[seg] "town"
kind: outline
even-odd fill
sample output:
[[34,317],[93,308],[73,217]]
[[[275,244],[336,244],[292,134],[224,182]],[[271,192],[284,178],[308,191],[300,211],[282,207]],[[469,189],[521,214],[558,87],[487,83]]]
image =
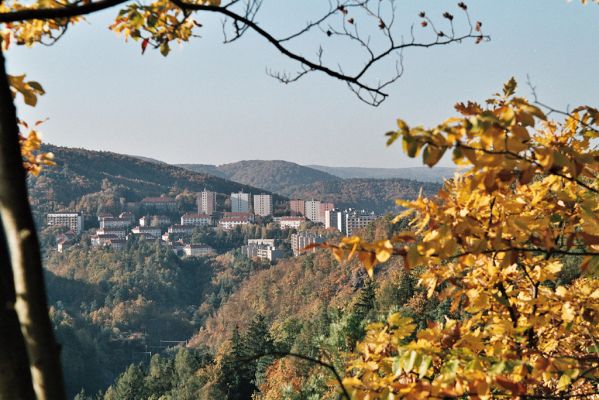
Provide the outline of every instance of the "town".
[[[69,211],[48,213],[45,220],[46,227],[62,228],[56,235],[56,250],[61,253],[78,244],[78,239],[85,233],[89,235],[91,248],[110,248],[114,250],[123,250],[131,238],[156,241],[168,247],[180,257],[191,256],[195,257],[213,255],[218,252],[206,243],[192,243],[192,235],[201,229],[229,231],[245,225],[272,226],[289,233],[288,239],[257,238],[248,240],[240,249],[243,255],[268,261],[274,263],[285,255],[277,246],[277,241],[287,241],[294,256],[299,255],[307,246],[324,242],[333,235],[353,235],[356,230],[363,228],[378,218],[375,213],[362,210],[336,208],[333,203],[316,200],[293,199],[286,201],[276,217],[273,205],[273,195],[238,192],[226,195],[206,190],[196,194],[196,209],[184,209],[175,198],[166,196],[144,198],[140,202],[128,203],[127,210],[117,215],[101,212],[94,216]],[[217,197],[224,200],[219,203]],[[315,231],[314,227],[322,228]]]

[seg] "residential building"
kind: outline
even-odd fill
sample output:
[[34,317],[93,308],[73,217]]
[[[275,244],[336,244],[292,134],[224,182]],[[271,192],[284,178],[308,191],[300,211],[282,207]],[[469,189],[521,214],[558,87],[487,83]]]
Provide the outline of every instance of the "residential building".
[[132,224],[130,220],[130,219],[123,218],[107,217],[104,217],[99,220],[100,228],[127,228]]
[[95,247],[105,246],[109,241],[114,239],[115,240],[119,239],[120,238],[113,234],[97,234],[92,236],[91,235],[90,241],[91,239],[91,244],[94,248]]
[[306,217],[294,216],[284,216],[279,219],[279,224],[281,229],[299,229],[302,223],[306,221]]
[[214,249],[211,247],[207,245],[203,244],[188,244],[183,247],[183,251],[185,255],[190,256],[205,256],[209,255],[214,254]]
[[258,195],[253,195],[253,206],[254,214],[262,216],[267,216],[272,214],[272,195],[266,194],[262,194]]
[[133,234],[138,235],[142,235],[148,237],[156,238],[160,238],[162,233],[162,231],[160,227],[143,226],[135,226],[131,231]]
[[345,224],[346,222],[345,217],[345,213],[343,210],[335,209],[325,211],[325,228],[332,228],[336,229],[340,232],[346,232]]
[[349,210],[345,215],[345,232],[344,232],[346,236],[352,236],[358,228],[359,229],[364,228],[377,219],[379,217],[373,212],[367,212],[363,210]]
[[193,225],[180,225],[176,224],[168,227],[168,231],[166,231],[170,234],[181,235],[190,235],[192,234],[196,227]]
[[150,217],[150,226],[155,227],[165,227],[171,224],[171,218],[167,216],[163,215],[154,215]]
[[291,215],[298,215],[302,216],[305,215],[305,201],[303,200],[297,199],[293,199],[289,201],[290,207]]
[[131,211],[127,211],[119,214],[119,218],[124,219],[128,219],[131,223],[132,226],[135,221],[135,217],[134,213],[130,212]]
[[247,218],[251,223],[255,222],[255,215],[251,213],[247,212],[224,212],[222,217],[229,218],[227,217]]
[[127,234],[127,230],[126,228],[118,227],[111,228],[107,227],[103,228],[100,228],[96,230],[96,235],[100,236],[107,235],[113,235],[118,238],[125,238]]
[[205,226],[208,226],[212,224],[212,219],[210,215],[206,214],[199,214],[185,213],[181,218],[181,225]]
[[335,208],[334,204],[329,202],[321,202],[320,205],[319,211],[318,222],[323,223],[325,223],[325,217],[326,211],[331,210]]
[[105,245],[108,246],[114,250],[121,250],[125,249],[127,243],[126,239],[120,239],[116,238],[118,239],[109,239],[106,243]]
[[46,222],[48,226],[62,226],[67,227],[78,235],[83,231],[84,227],[83,215],[79,213],[75,212],[64,212],[62,213],[49,213],[46,218]]
[[249,239],[247,245],[242,246],[241,250],[242,254],[246,255],[248,258],[252,258],[256,257],[262,259],[266,259],[271,262],[275,262],[282,257],[282,252],[276,249],[275,244],[274,246],[275,240],[273,239]]
[[249,244],[247,245],[258,245],[275,246],[275,239],[248,239],[247,243]]
[[[321,235],[310,232],[300,232],[291,235],[291,245],[294,256],[297,256],[306,250],[303,250],[309,245],[317,243],[322,243],[325,241],[325,237]],[[315,249],[307,250],[309,251],[315,252]]]
[[197,194],[197,202],[198,214],[203,214],[212,215],[216,210],[216,194],[217,193],[205,190]]
[[320,208],[321,202],[317,200],[308,200],[310,201],[305,201],[305,214],[304,214],[306,218],[314,222],[319,222],[321,221],[320,214]]
[[172,212],[177,210],[177,204],[175,199],[167,197],[146,197],[141,202],[141,206],[148,210],[165,211]]
[[252,222],[248,216],[238,216],[240,217],[234,216],[226,216],[222,218],[221,218],[218,223],[221,228],[228,230],[240,225],[246,225],[251,223]]
[[57,250],[60,254],[61,253],[65,251],[69,248],[73,246],[76,243],[72,240],[67,238],[63,238],[63,239],[57,242]]
[[245,212],[245,213],[249,212],[250,204],[250,197],[249,193],[239,192],[237,193],[231,193],[231,212]]

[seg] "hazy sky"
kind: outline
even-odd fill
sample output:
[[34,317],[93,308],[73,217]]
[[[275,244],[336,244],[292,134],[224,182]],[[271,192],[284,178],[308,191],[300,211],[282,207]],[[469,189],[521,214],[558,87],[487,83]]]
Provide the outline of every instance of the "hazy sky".
[[[203,22],[202,37],[173,50],[167,59],[154,50],[140,55],[139,43],[127,43],[106,28],[118,9],[107,10],[70,30],[56,46],[10,50],[7,56],[11,74],[27,73],[28,78],[40,81],[47,90],[35,110],[19,105],[19,114],[29,120],[50,117],[42,129],[45,141],[56,144],[147,156],[173,163],[201,163],[218,164],[247,159],[282,159],[299,163],[343,166],[398,167],[421,164],[402,155],[399,147],[385,148],[383,133],[394,128],[396,117],[402,117],[412,124],[433,124],[453,115],[453,103],[464,100],[482,100],[499,89],[512,74],[523,83],[528,72],[545,102],[560,107],[585,103],[599,107],[599,6],[561,0],[530,1],[518,0],[468,1],[473,18],[482,20],[493,41],[477,45],[466,43],[431,49],[405,52],[405,75],[390,90],[391,97],[377,109],[362,103],[340,82],[316,73],[287,87],[265,75],[266,67],[281,67],[292,72],[297,65],[287,61],[253,32],[231,45],[223,45],[219,19],[197,16]],[[290,25],[301,26],[307,21],[297,15],[315,16],[323,0],[266,0],[258,19],[264,27],[283,33]],[[412,22],[418,22],[417,12],[421,9],[438,16],[446,7],[457,15],[456,2],[401,0],[398,18],[405,33]],[[298,44],[311,57],[325,38],[321,35]],[[528,95],[529,89],[521,85],[521,94]],[[341,53],[352,54],[342,46]]]

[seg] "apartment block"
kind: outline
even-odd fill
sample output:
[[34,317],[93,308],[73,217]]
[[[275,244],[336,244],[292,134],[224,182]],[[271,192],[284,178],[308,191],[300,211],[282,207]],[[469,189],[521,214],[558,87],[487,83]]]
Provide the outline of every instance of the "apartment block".
[[304,216],[305,214],[305,201],[303,200],[297,199],[293,199],[289,201],[291,215],[298,216]]
[[67,227],[78,235],[83,231],[84,227],[83,215],[79,213],[73,212],[66,212],[62,213],[51,213],[47,214],[46,218],[46,222],[47,226],[60,226]]
[[181,218],[181,225],[204,226],[208,226],[212,224],[212,218],[210,215],[201,213],[202,214],[185,213]]
[[266,194],[262,194],[258,195],[253,195],[253,204],[254,214],[262,216],[267,216],[272,214],[272,195]]
[[130,220],[131,219],[126,218],[104,217],[100,219],[99,224],[100,224],[100,228],[127,228],[132,224]]
[[237,193],[232,193],[230,198],[231,202],[231,212],[244,212],[246,213],[250,211],[250,193],[239,192]]
[[310,220],[314,222],[320,222],[320,208],[321,202],[317,200],[307,200],[309,201],[305,201],[305,217],[309,220]]
[[131,232],[136,235],[141,235],[154,238],[160,238],[161,234],[162,233],[161,228],[157,227],[146,226],[142,227],[141,226],[137,226],[132,229]]
[[345,215],[345,236],[352,236],[355,232],[357,230],[365,227],[376,220],[379,217],[373,212],[367,212],[363,210],[360,211],[356,210],[350,210]]
[[[325,241],[325,237],[321,235],[309,232],[299,232],[291,235],[291,245],[294,256],[300,255],[308,245],[318,243],[322,243]],[[315,248],[308,251],[315,252]]]
[[188,244],[183,247],[183,251],[186,256],[193,256],[197,257],[202,256],[206,256],[214,254],[214,249],[208,245],[202,244]]
[[279,219],[279,224],[281,229],[299,229],[302,223],[306,221],[306,217],[294,216],[284,216]]
[[197,194],[197,202],[198,214],[202,214],[211,215],[216,211],[216,193],[211,191],[205,190]]
[[141,206],[148,210],[164,211],[173,212],[177,210],[177,204],[175,199],[167,197],[146,197],[141,202]]
[[326,211],[335,209],[335,204],[328,202],[321,202],[320,205],[318,222],[323,223],[325,223],[325,217]]
[[249,258],[255,258],[266,259],[271,262],[275,262],[282,257],[282,252],[276,249],[275,244],[275,239],[249,239],[247,245],[241,247],[241,252]]

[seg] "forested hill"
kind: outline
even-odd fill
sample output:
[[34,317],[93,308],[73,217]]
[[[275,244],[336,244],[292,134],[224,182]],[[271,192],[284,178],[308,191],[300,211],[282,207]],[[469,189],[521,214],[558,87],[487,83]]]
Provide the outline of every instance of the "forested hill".
[[[380,213],[396,211],[395,202],[396,198],[415,198],[422,187],[424,196],[434,195],[440,189],[441,176],[449,176],[453,169],[448,168],[439,175],[432,174],[425,168],[405,168],[411,171],[410,177],[422,176],[422,179],[415,178],[395,177],[388,179],[364,178],[356,178],[344,179],[316,169],[284,161],[263,161],[254,160],[216,166],[200,164],[183,164],[179,166],[192,170],[223,177],[241,183],[263,188],[290,198],[315,199],[334,202],[338,207],[367,209]],[[345,174],[369,174],[368,170],[376,175],[376,171],[382,172],[377,169],[366,168],[357,172],[350,168],[346,171],[342,168]],[[399,169],[388,169],[386,178],[398,175]],[[338,173],[337,168],[331,168],[332,173]]]
[[[45,145],[43,150],[53,152],[57,166],[44,168],[39,177],[32,177],[30,181],[30,192],[33,204],[41,204],[58,208],[71,206],[85,196],[97,193],[112,193],[116,199],[123,199],[129,202],[138,201],[145,197],[180,193],[184,191],[196,192],[206,189],[222,193],[229,193],[241,190],[252,193],[258,193],[264,190],[206,174],[194,172],[175,166],[146,161],[133,157],[110,152],[104,152]],[[282,200],[279,196],[276,200]]]
[[456,170],[455,168],[443,167],[434,166],[436,168],[422,167],[383,168],[349,167],[335,167],[316,165],[309,165],[308,167],[325,172],[343,179],[360,178],[387,179],[399,178],[415,180],[425,182],[434,182],[441,183],[445,179],[452,178]]
[[263,188],[270,191],[280,193],[291,186],[296,185],[310,184],[316,182],[320,182],[339,181],[339,178],[328,173],[294,163],[280,160],[247,160],[218,166],[198,164],[181,164],[180,166],[190,170],[219,176],[237,182],[257,187]]
[[290,186],[279,193],[290,198],[316,199],[332,202],[338,207],[344,208],[349,207],[371,210],[380,213],[397,211],[395,204],[395,199],[415,199],[422,188],[422,196],[429,197],[436,194],[441,187],[440,183],[421,182],[405,179],[346,179],[327,182],[315,182],[311,184]]

